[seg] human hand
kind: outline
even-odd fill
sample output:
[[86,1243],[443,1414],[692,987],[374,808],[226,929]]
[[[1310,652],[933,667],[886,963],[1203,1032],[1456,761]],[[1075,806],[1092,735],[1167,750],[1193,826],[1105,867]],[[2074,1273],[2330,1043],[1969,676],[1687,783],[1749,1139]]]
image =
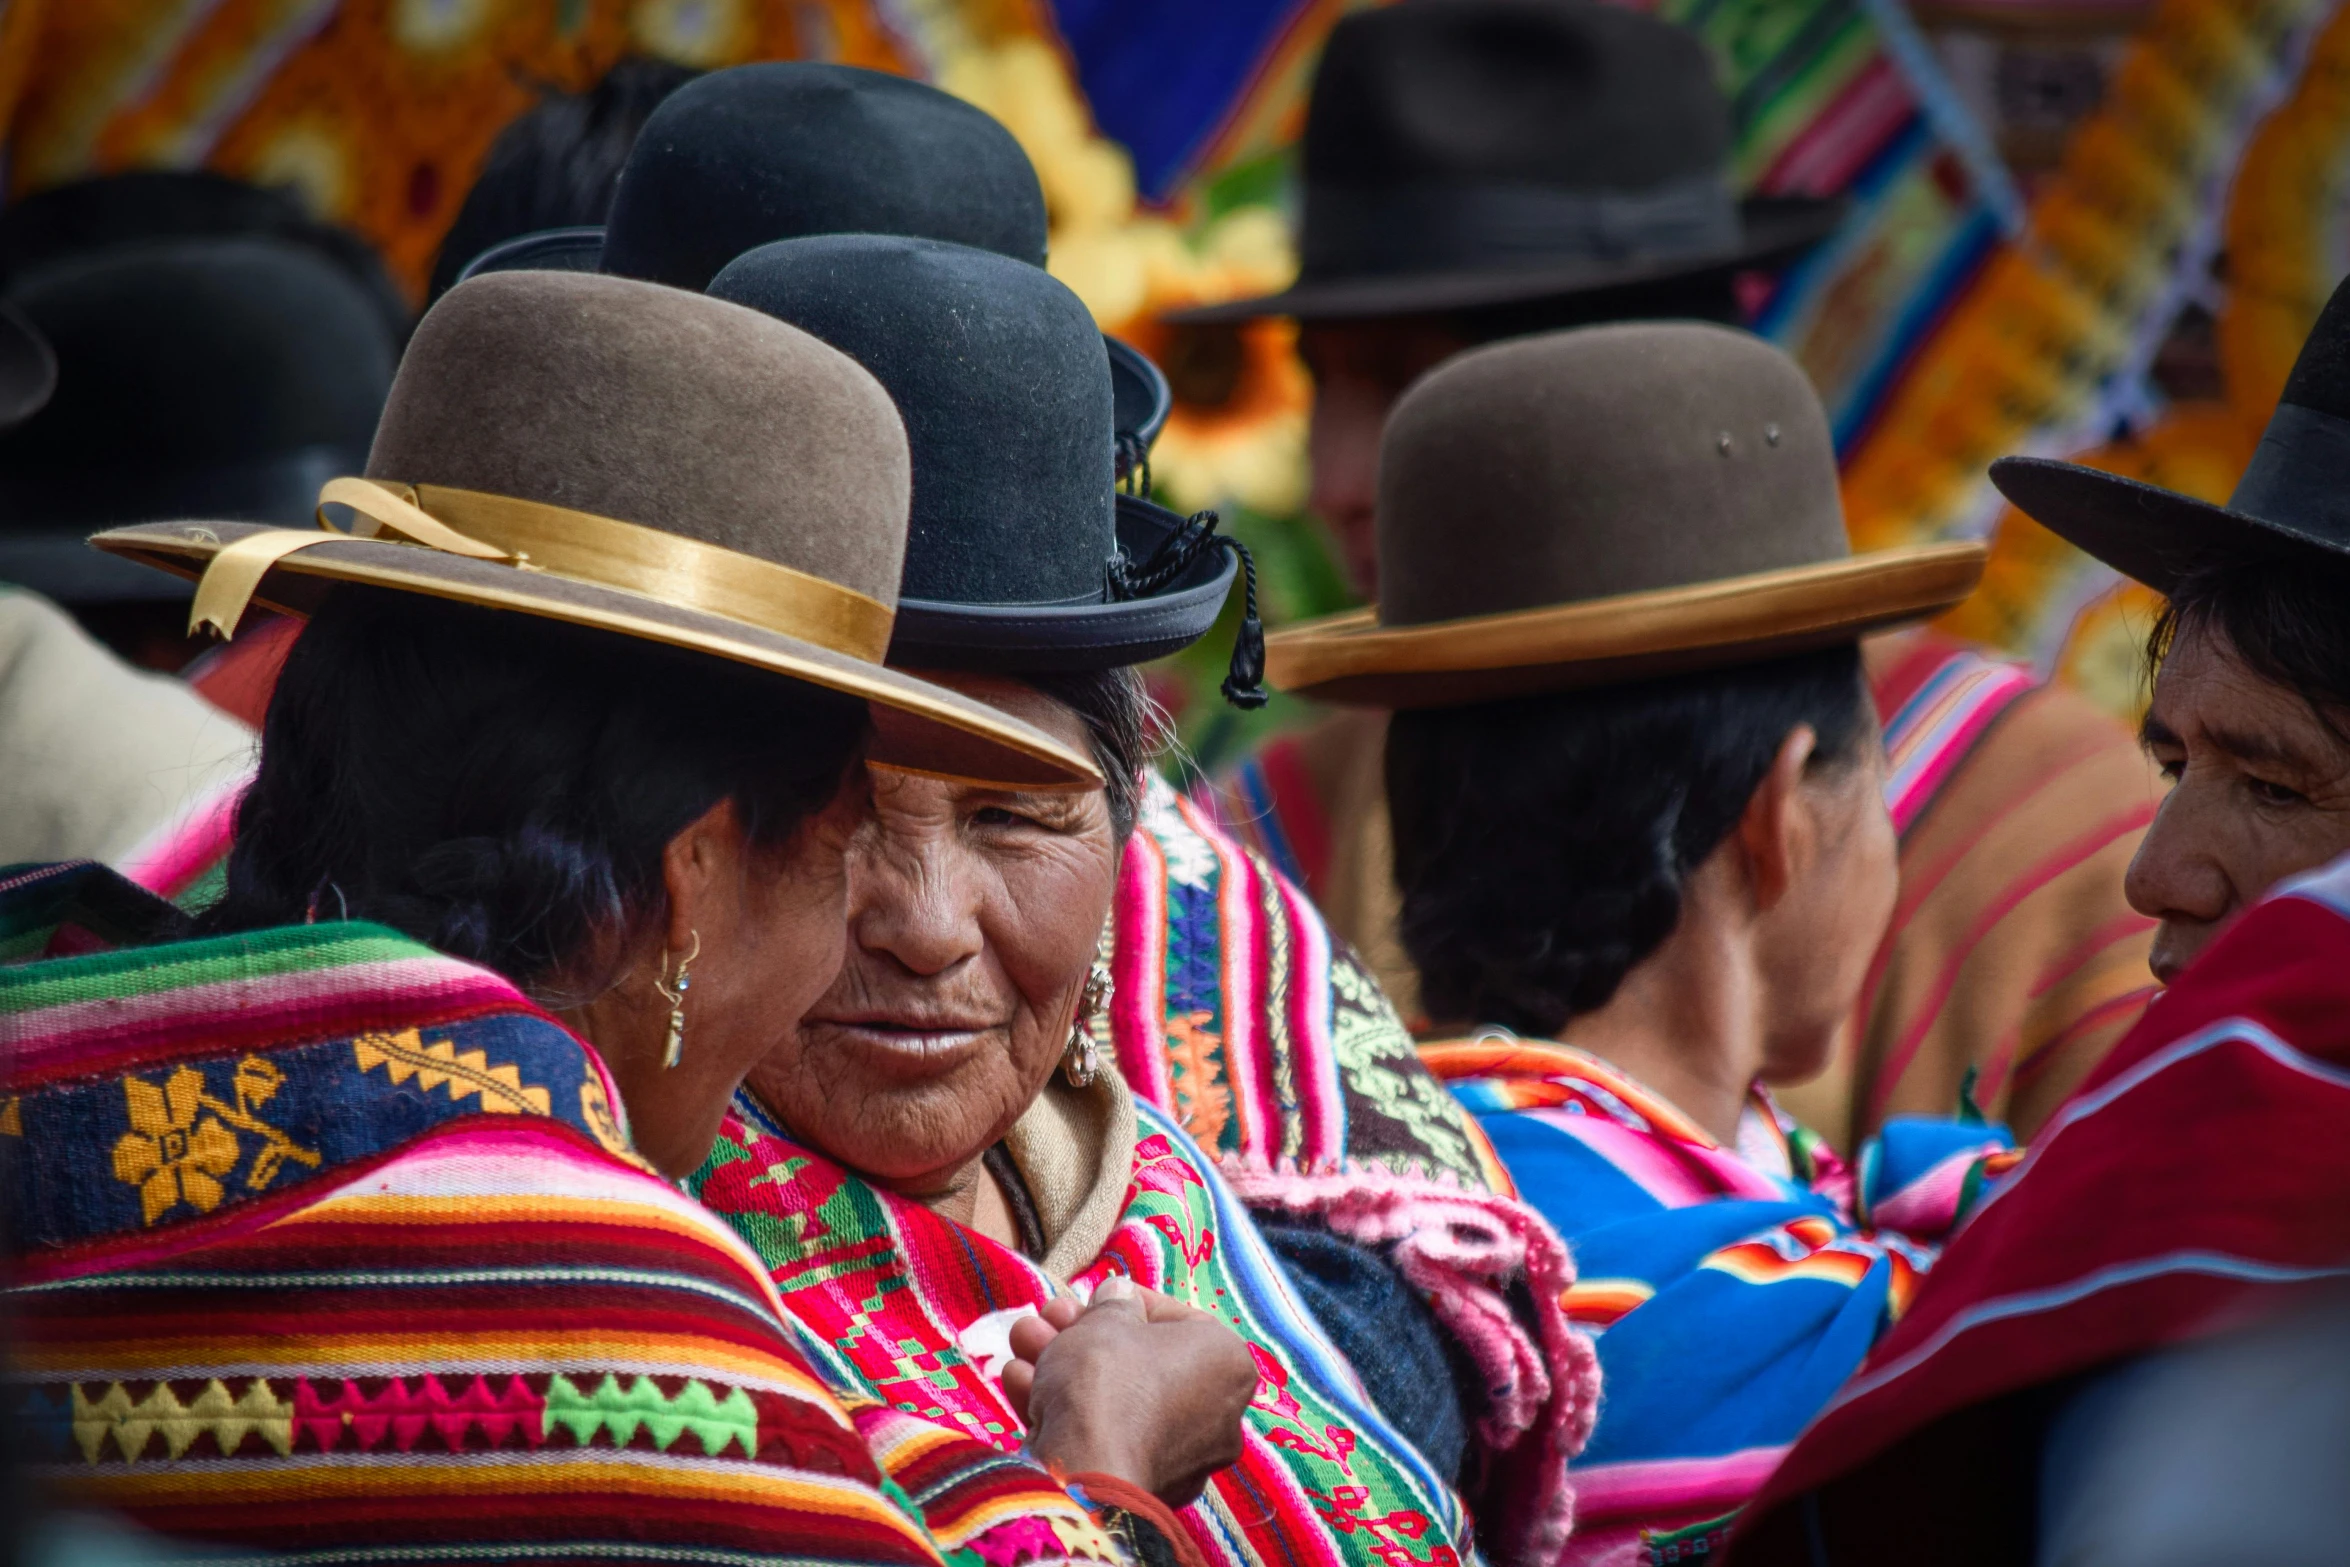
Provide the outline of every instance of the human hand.
[[1015,1358],[1000,1378],[1008,1399],[1029,1426],[1032,1450],[1069,1473],[1096,1472],[1123,1478],[1178,1508],[1196,1499],[1210,1478],[1241,1455],[1241,1418],[1259,1383],[1254,1360],[1239,1337],[1211,1315],[1116,1276],[1102,1282],[1089,1305],[1058,1297],[1012,1327],[1009,1340]]

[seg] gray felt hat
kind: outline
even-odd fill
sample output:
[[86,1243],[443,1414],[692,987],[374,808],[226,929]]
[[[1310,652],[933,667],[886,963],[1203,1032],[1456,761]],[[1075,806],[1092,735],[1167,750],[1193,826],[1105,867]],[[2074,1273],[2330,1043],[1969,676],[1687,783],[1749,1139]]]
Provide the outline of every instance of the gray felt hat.
[[904,427],[884,388],[864,368],[806,333],[741,306],[656,284],[576,273],[528,272],[483,277],[453,288],[419,325],[392,388],[363,478],[336,478],[321,492],[321,506],[346,505],[361,519],[353,534],[220,522],[151,524],[103,532],[94,542],[106,551],[200,579],[193,618],[230,633],[248,600],[304,614],[335,581],[364,582],[587,625],[712,654],[870,700],[879,758],[941,774],[1020,786],[1093,784],[1099,773],[1079,752],[985,705],[886,666],[907,529],[911,464]]

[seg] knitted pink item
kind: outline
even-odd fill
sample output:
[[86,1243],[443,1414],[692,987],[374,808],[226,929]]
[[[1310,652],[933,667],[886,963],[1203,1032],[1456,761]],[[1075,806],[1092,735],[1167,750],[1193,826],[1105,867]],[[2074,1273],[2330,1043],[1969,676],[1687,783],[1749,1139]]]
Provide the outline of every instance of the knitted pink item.
[[[1428,1180],[1367,1171],[1307,1175],[1227,1156],[1220,1170],[1245,1204],[1313,1218],[1350,1241],[1385,1247],[1406,1279],[1425,1294],[1439,1321],[1471,1357],[1489,1389],[1491,1407],[1478,1424],[1477,1437],[1509,1478],[1488,1488],[1510,1502],[1511,1517],[1486,1521],[1506,1560],[1557,1561],[1573,1529],[1573,1491],[1566,1464],[1587,1443],[1598,1414],[1601,1373],[1592,1341],[1568,1325],[1560,1300],[1576,1275],[1565,1245],[1539,1213],[1514,1199]],[[1532,1335],[1511,1310],[1507,1290],[1523,1276],[1536,1312]]]

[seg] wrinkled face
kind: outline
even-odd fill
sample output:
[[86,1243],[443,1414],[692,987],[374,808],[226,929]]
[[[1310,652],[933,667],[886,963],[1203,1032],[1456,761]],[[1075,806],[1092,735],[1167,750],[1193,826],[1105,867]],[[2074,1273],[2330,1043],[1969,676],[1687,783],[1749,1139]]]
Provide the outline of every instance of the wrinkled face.
[[1300,351],[1316,383],[1309,439],[1312,480],[1310,507],[1329,530],[1352,587],[1367,600],[1377,597],[1377,564],[1375,524],[1379,447],[1388,413],[1402,392],[1421,374],[1466,345],[1463,339],[1437,322],[1421,319],[1306,325],[1300,334]]
[[2142,735],[2150,754],[2173,784],[2127,873],[2126,892],[2133,907],[2161,922],[2151,960],[2156,977],[2167,985],[2248,906],[2282,879],[2323,865],[2350,849],[2350,748],[2298,694],[2265,681],[2242,664],[2224,641],[2196,626],[2183,626],[2158,675]]
[[[1019,793],[923,777],[874,767],[870,807],[847,849],[847,942],[838,974],[795,1030],[749,1075],[753,1089],[794,1133],[850,1167],[915,1196],[943,1190],[1006,1131],[1036,1097],[1062,1058],[1114,890],[1119,852],[1104,791]],[[1010,679],[933,673],[926,678],[958,687],[1084,751],[1089,743],[1082,720],[1058,702]]]
[[1839,1031],[1854,1010],[1895,905],[1898,887],[1896,834],[1883,802],[1884,760],[1881,742],[1871,737],[1859,762],[1808,776],[1795,795],[1817,849],[1773,911],[1761,939],[1760,968],[1770,989],[1763,1079],[1774,1084],[1801,1082],[1826,1069]]

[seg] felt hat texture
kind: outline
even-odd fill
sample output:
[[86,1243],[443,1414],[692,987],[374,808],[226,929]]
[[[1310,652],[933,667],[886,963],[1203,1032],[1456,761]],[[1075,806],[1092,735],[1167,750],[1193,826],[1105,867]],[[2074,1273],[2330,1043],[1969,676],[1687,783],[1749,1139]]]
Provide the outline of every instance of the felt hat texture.
[[2071,463],[2035,458],[2002,458],[1991,466],[1991,478],[2003,494],[2028,516],[2124,575],[2168,595],[2186,572],[2214,560],[2253,554],[2350,565],[2350,279],[2333,293],[2304,344],[2253,457],[2226,505],[2217,505],[2139,481]]
[[1732,118],[1704,44],[1690,32],[1634,9],[1587,0],[1406,0],[1345,15],[1332,30],[1312,85],[1301,151],[1303,183],[1299,279],[1277,294],[1179,312],[1170,319],[1198,324],[1280,314],[1309,319],[1358,319],[1519,303],[1785,262],[1832,230],[1840,211],[1836,202],[1782,197],[1739,202],[1731,192]]
[[[1041,268],[1046,260],[1047,212],[1037,173],[1010,132],[985,112],[939,89],[884,72],[812,62],[762,62],[716,71],[675,90],[649,117],[621,174],[604,230],[566,229],[510,241],[475,261],[468,273],[523,267],[574,268],[586,264],[614,274],[700,290],[737,256],[769,242],[824,234],[869,233],[936,239],[998,253]],[[1117,391],[1120,430],[1148,445],[1172,406],[1163,378],[1132,348],[1107,339]]]
[[5,302],[48,342],[56,360],[56,390],[39,412],[0,437],[0,577],[69,604],[186,597],[186,585],[91,552],[83,542],[93,530],[113,525],[194,516],[295,526],[307,521],[323,481],[362,466],[398,360],[399,343],[364,283],[313,246],[266,235],[131,240],[24,264],[11,272]]
[[1202,548],[1159,590],[1128,597],[1116,570],[1122,561],[1151,559],[1186,520],[1142,499],[1115,492],[1111,462],[1113,398],[1100,338],[1082,301],[1043,270],[983,249],[916,238],[848,233],[761,245],[732,261],[709,286],[709,294],[787,321],[851,356],[879,379],[905,419],[912,453],[912,511],[891,660],[899,665],[1026,671],[1112,667],[1176,652],[1210,630],[1233,582],[1236,566],[1219,551]]
[[335,581],[365,582],[585,625],[713,654],[870,700],[875,710],[877,751],[931,771],[1012,784],[1089,784],[1099,775],[1077,752],[989,707],[882,666],[902,562],[910,480],[904,426],[884,389],[851,359],[788,325],[716,298],[593,274],[525,272],[479,278],[452,289],[421,322],[395,379],[367,465],[367,478],[330,487],[365,516],[397,524],[405,539],[269,529],[226,522],[151,524],[100,534],[100,549],[187,575],[207,574],[197,608],[232,566],[266,563],[256,601],[304,614]]
[[1413,384],[1390,415],[1380,455],[1377,530],[1381,600],[1374,608],[1292,627],[1267,639],[1268,673],[1276,687],[1330,700],[1399,708],[1458,705],[1727,665],[1852,640],[1871,630],[1938,612],[1961,600],[1979,581],[1987,552],[1972,542],[1850,554],[1827,419],[1803,371],[1781,351],[1747,333],[1701,323],[1628,323],[1520,338],[1455,356]]

